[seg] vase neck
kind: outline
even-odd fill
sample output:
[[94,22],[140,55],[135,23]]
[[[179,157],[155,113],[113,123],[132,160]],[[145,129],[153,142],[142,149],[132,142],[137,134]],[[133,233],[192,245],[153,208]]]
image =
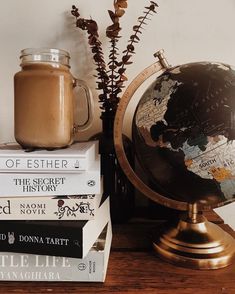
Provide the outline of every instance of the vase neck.
[[105,113],[101,115],[102,125],[102,130],[104,134],[108,136],[112,136],[113,134],[114,121],[115,115],[113,114],[107,114]]

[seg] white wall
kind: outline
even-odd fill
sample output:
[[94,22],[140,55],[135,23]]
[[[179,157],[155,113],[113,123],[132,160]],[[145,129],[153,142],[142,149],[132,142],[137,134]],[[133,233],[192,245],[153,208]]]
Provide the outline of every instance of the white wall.
[[[79,5],[81,14],[85,17],[92,16],[99,24],[101,39],[107,55],[109,45],[105,33],[106,26],[110,23],[106,9],[112,9],[113,0],[39,0],[0,0],[0,7],[0,94],[0,142],[14,140],[13,129],[13,74],[19,70],[19,51],[24,48],[31,47],[55,47],[65,49],[71,53],[72,61],[72,73],[87,81],[93,92],[94,96],[97,102],[97,93],[95,89],[94,68],[85,34],[75,28],[73,19],[70,14],[72,4]],[[163,47],[171,65],[194,61],[210,60],[221,61],[231,64],[235,64],[235,39],[234,35],[235,21],[235,0],[156,0],[159,5],[158,13],[146,27],[140,43],[136,45],[136,54],[133,59],[134,63],[129,67],[127,73],[130,81],[138,72],[155,61],[152,54]],[[132,28],[143,8],[149,2],[145,0],[128,0],[129,6],[125,15],[121,20],[123,30],[120,34],[124,37],[120,40],[120,49],[123,50]],[[79,139],[86,139],[92,134],[98,131],[100,126],[99,111],[96,111],[96,122],[89,132],[84,132],[79,135]],[[232,213],[231,205],[223,208],[231,215],[229,222],[235,227],[235,218]],[[133,105],[128,111],[133,114]],[[126,127],[126,133],[131,129]]]

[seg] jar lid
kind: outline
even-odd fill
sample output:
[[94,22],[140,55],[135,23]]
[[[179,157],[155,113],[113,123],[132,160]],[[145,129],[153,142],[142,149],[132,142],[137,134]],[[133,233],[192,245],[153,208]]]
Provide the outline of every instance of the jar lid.
[[22,64],[26,63],[37,62],[44,62],[59,63],[66,66],[69,66],[69,62],[70,56],[68,52],[64,50],[60,49],[52,48],[28,48],[21,50],[21,55],[20,57],[22,61]]

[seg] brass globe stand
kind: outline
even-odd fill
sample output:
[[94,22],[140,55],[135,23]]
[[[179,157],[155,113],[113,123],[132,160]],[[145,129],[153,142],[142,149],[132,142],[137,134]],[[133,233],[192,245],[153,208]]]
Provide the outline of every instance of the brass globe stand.
[[142,181],[136,174],[131,167],[125,154],[122,138],[123,121],[127,107],[133,95],[143,82],[155,73],[163,72],[169,68],[169,65],[163,54],[163,49],[155,54],[158,59],[158,61],[145,69],[132,81],[124,93],[120,101],[116,114],[114,126],[114,142],[117,157],[122,168],[128,178],[136,188],[146,196],[162,205],[187,212],[178,222],[169,226],[154,240],[154,248],[161,258],[177,265],[197,269],[216,269],[225,267],[232,263],[235,255],[235,240],[218,226],[206,220],[201,211],[205,209],[212,209],[212,206],[205,207],[201,203],[195,204],[190,204],[165,197],[153,190]]
[[153,243],[155,251],[158,253],[160,257],[169,262],[181,266],[196,269],[216,269],[225,267],[233,262],[235,250],[235,240],[218,226],[210,222],[197,210],[197,204],[192,205],[190,204],[188,208],[188,213],[184,214],[175,224],[171,224],[159,235]]

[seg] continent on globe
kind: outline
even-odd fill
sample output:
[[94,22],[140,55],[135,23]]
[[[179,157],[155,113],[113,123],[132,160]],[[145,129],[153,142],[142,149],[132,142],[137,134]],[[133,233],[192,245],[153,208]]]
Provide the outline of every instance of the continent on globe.
[[228,65],[220,63],[198,62],[174,67],[167,70],[153,82],[143,95],[136,109],[133,124],[133,140],[136,147],[137,156],[155,189],[159,191],[166,197],[185,202],[193,203],[197,202],[215,206],[221,203],[232,201],[235,197],[235,71]]

